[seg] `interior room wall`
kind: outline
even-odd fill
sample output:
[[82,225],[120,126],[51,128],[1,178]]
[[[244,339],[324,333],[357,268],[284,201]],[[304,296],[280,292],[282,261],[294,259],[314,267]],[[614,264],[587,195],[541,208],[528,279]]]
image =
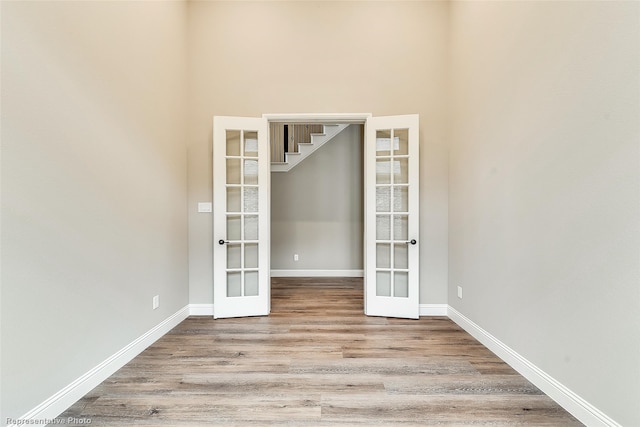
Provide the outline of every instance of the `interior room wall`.
[[[271,180],[271,270],[347,270],[358,271],[363,269],[363,126],[354,123],[324,145],[289,172],[272,172]],[[299,255],[298,261],[294,261],[294,253]]]
[[[452,93],[453,97],[450,172],[449,304],[621,425],[640,425],[640,286],[640,149],[639,2],[453,2],[451,15]],[[457,286],[463,286],[463,300],[456,297]]]
[[260,116],[264,113],[371,113],[375,115],[388,115],[418,113],[421,119],[420,186],[420,287],[422,303],[447,303],[447,186],[446,107],[448,2],[332,2],[316,1],[250,2],[190,2],[189,7],[189,198],[189,260],[190,302],[208,304],[213,302],[212,279],[212,219],[210,214],[197,213],[197,202],[212,200],[212,119],[213,115]]
[[[78,2],[2,2],[2,35],[2,156],[1,160],[2,210],[1,405],[2,425],[26,413],[188,304],[186,190],[186,5],[182,2]],[[152,296],[160,295],[160,308],[152,311]]]

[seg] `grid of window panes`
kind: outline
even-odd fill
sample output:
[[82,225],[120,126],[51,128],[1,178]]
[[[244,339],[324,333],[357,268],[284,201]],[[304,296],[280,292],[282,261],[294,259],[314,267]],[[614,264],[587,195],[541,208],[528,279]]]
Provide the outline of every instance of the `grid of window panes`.
[[375,187],[376,211],[376,296],[408,297],[408,234],[409,188],[408,179],[409,175],[408,136],[408,129],[376,130],[376,183]]
[[258,209],[258,135],[256,131],[226,130],[226,190],[227,264],[226,268],[227,280],[227,297],[252,296],[258,296]]

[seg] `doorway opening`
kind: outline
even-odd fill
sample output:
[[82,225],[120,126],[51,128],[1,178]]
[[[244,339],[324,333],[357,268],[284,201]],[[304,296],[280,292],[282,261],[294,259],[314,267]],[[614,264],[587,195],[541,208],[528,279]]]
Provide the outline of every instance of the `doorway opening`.
[[[331,128],[338,124],[296,124],[270,123],[271,164],[271,277],[363,277],[364,273],[364,128],[363,124],[343,124],[339,131]],[[297,151],[299,147],[312,152],[302,160],[295,159],[294,167],[281,167],[288,159],[306,155]],[[289,135],[283,139],[290,148],[283,152],[281,135]]]

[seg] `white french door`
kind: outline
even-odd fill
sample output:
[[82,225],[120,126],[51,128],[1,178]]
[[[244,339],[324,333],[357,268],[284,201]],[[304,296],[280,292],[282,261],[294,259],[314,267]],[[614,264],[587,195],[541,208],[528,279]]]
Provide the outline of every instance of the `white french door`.
[[370,117],[366,123],[365,156],[365,311],[367,315],[392,317],[419,318],[419,247],[418,242],[419,228],[419,174],[418,139],[419,115],[403,115],[405,116]]
[[[268,130],[268,118],[248,118],[215,116],[214,121],[213,158],[214,272],[214,318],[268,315],[270,310],[270,164],[267,134]],[[366,128],[364,153],[365,175],[365,315],[410,318],[419,318],[419,217],[419,143],[418,139],[419,121],[418,115],[375,117],[367,115],[363,119]]]
[[270,222],[269,201],[270,169],[267,137],[268,127],[267,119],[215,116],[213,126],[214,131],[213,148],[213,212],[214,304],[214,318],[268,315],[270,310],[269,244]]

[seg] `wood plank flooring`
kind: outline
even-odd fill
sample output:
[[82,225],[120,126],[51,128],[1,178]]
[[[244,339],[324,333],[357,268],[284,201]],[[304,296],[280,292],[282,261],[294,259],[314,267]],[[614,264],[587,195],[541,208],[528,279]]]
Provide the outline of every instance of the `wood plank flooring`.
[[445,316],[406,320],[363,316],[362,278],[284,278],[272,280],[272,314],[268,317],[215,320],[209,317],[190,317],[97,387],[58,418],[90,418],[92,426],[258,426],[279,425],[302,426],[403,426],[478,425],[579,426],[578,421]]

